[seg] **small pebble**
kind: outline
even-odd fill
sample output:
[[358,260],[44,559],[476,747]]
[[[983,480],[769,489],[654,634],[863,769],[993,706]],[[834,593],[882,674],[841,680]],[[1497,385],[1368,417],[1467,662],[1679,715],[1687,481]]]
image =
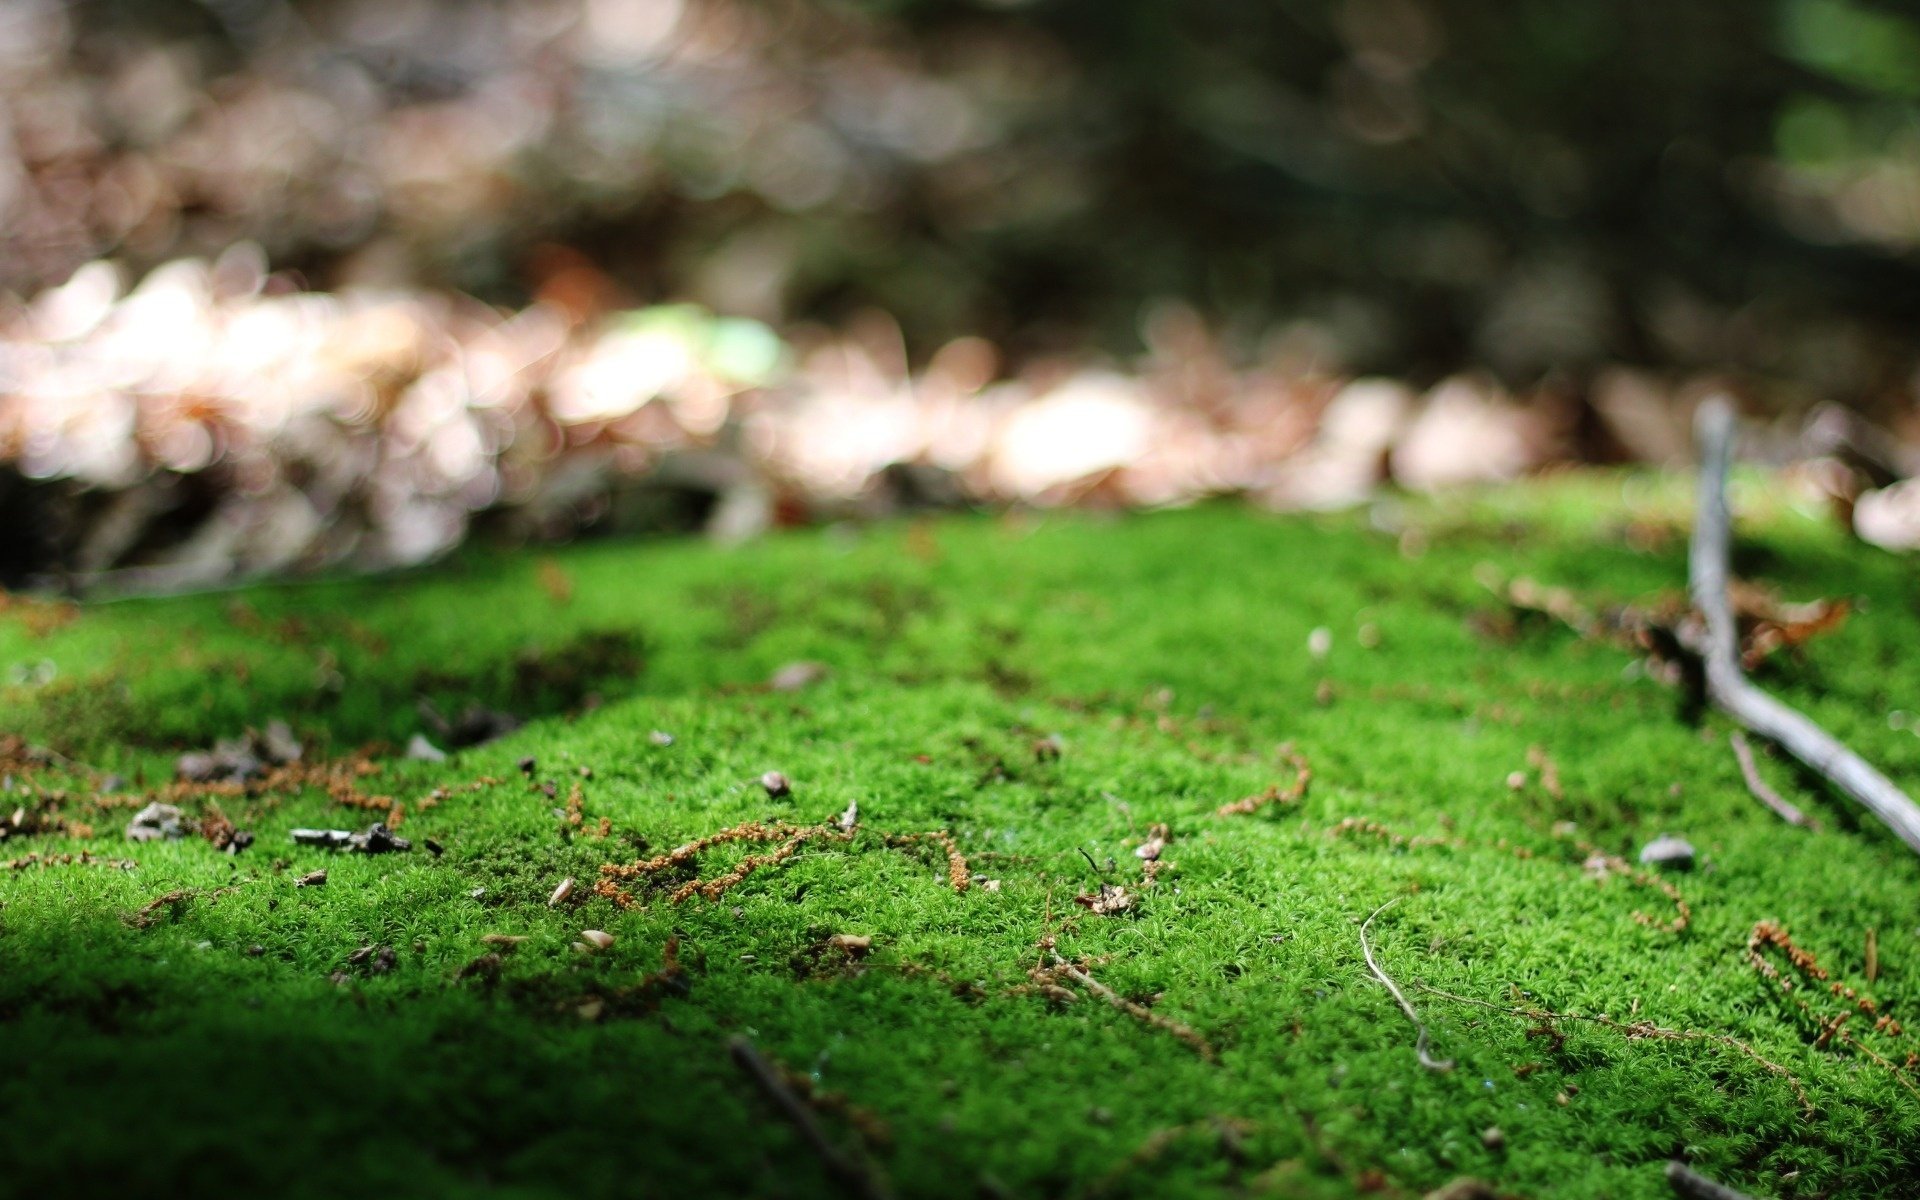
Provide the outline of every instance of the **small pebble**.
[[1496,1126],[1490,1126],[1481,1133],[1482,1144],[1488,1149],[1497,1151],[1505,1147],[1506,1138],[1502,1130]]
[[405,757],[411,760],[439,763],[445,761],[447,757],[446,752],[437,747],[423,734],[416,733],[410,738],[405,751]]
[[1663,834],[1642,848],[1638,857],[1640,863],[1644,865],[1681,870],[1690,870],[1694,864],[1696,852],[1689,842],[1679,837]]
[[323,886],[327,883],[328,874],[326,870],[320,869],[304,875],[295,881],[295,887],[314,887]]
[[650,732],[649,739],[654,745],[662,747],[669,747],[673,745],[675,740],[672,734],[665,731],[656,729]]
[[580,935],[582,940],[600,951],[610,948],[615,942],[614,936],[604,931],[593,929],[583,931]]
[[770,798],[777,799],[787,797],[791,792],[791,783],[784,774],[778,771],[768,771],[760,777],[760,783]]
[[563,903],[571,897],[574,889],[574,881],[573,877],[567,877],[558,884],[550,896],[548,903],[550,907],[555,907]]
[[1506,778],[1506,784],[1509,789],[1517,791],[1526,787],[1527,779],[1525,772],[1516,770],[1510,773]]
[[1307,642],[1308,650],[1311,656],[1316,659],[1324,659],[1329,655],[1332,645],[1332,631],[1325,626],[1314,628],[1309,634]]
[[790,692],[802,690],[824,679],[829,672],[827,667],[817,662],[800,661],[788,664],[778,669],[770,678],[768,684],[769,689],[778,692]]

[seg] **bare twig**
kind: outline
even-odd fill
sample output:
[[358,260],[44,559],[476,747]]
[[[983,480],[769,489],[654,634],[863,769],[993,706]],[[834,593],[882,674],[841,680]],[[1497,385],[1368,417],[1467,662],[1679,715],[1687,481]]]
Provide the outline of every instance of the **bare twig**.
[[805,1102],[788,1086],[779,1069],[744,1036],[735,1036],[729,1040],[729,1050],[736,1064],[750,1076],[763,1093],[798,1131],[819,1158],[828,1173],[853,1194],[868,1200],[885,1200],[891,1193],[863,1164],[845,1154],[834,1145]]
[[1747,1043],[1730,1035],[1694,1030],[1677,1030],[1659,1026],[1651,1021],[1621,1022],[1608,1017],[1568,1012],[1562,1013],[1535,1008],[1513,1007],[1450,992],[1415,982],[1414,987],[1429,994],[1535,1022],[1582,1021],[1620,1032],[1629,1040],[1642,1039],[1712,1041],[1740,1051],[1767,1071],[1784,1079],[1799,1099],[1805,1112],[1811,1114],[1815,1108],[1799,1079],[1784,1067],[1762,1056]]
[[1751,1200],[1747,1195],[1717,1182],[1697,1172],[1678,1160],[1670,1160],[1665,1171],[1666,1179],[1676,1194],[1694,1200]]
[[1430,1071],[1450,1071],[1454,1065],[1453,1060],[1435,1060],[1429,1053],[1429,1031],[1399,988],[1374,960],[1367,937],[1367,931],[1373,919],[1386,909],[1397,903],[1399,897],[1387,901],[1374,910],[1362,924],[1359,935],[1365,961],[1372,974],[1387,988],[1417,1032],[1416,1051],[1420,1064]]
[[1690,556],[1690,591],[1693,604],[1705,620],[1705,630],[1688,630],[1684,641],[1702,660],[1708,699],[1749,730],[1772,741],[1868,809],[1912,849],[1920,853],[1920,807],[1885,776],[1805,716],[1752,685],[1742,674],[1734,619],[1728,599],[1729,511],[1724,488],[1735,427],[1735,413],[1726,398],[1714,396],[1701,405],[1696,422],[1696,439],[1702,450],[1698,510]]
[[1095,980],[1087,973],[1054,953],[1051,955],[1055,969],[1121,1011],[1141,1021],[1163,1029],[1195,1049],[1204,1060],[1213,1061],[1216,1053],[1210,1043],[1198,1032],[1187,1026],[1160,1015],[1141,1005],[1122,996]]
[[1816,830],[1818,826],[1816,822],[1773,790],[1759,774],[1751,749],[1743,733],[1736,731],[1730,735],[1731,744],[1750,793],[1790,824]]

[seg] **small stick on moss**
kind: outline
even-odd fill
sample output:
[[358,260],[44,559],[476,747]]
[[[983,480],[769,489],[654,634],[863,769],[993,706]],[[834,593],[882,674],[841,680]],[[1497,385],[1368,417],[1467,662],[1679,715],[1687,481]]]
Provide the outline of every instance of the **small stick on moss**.
[[828,1174],[854,1194],[869,1200],[885,1200],[891,1193],[863,1164],[846,1155],[833,1144],[809,1107],[788,1085],[781,1071],[745,1037],[736,1035],[729,1042],[730,1053],[735,1062],[796,1129],[821,1161]]
[[1435,1060],[1429,1053],[1429,1031],[1399,988],[1374,960],[1367,937],[1367,931],[1371,923],[1380,913],[1398,902],[1396,897],[1385,902],[1374,910],[1362,924],[1359,935],[1365,961],[1372,974],[1385,985],[1403,1012],[1417,1030],[1416,1049],[1417,1057],[1422,1066],[1431,1071],[1442,1072],[1451,1070],[1455,1063],[1451,1060]]
[[1696,439],[1702,449],[1699,505],[1690,553],[1689,579],[1692,602],[1704,620],[1704,631],[1692,622],[1682,625],[1682,642],[1702,660],[1708,699],[1747,729],[1774,742],[1872,812],[1915,852],[1920,853],[1920,808],[1888,778],[1808,718],[1751,684],[1741,671],[1737,631],[1728,596],[1730,517],[1724,485],[1735,428],[1735,413],[1725,397],[1712,397],[1701,405],[1696,421]]
[[1771,788],[1760,775],[1748,742],[1742,732],[1734,731],[1730,736],[1731,745],[1750,793],[1789,824],[1818,831],[1818,824]]
[[1416,982],[1415,987],[1424,992],[1446,999],[1502,1013],[1532,1022],[1582,1021],[1620,1032],[1628,1039],[1691,1040],[1713,1041],[1738,1050],[1769,1072],[1784,1078],[1799,1100],[1805,1113],[1812,1114],[1815,1108],[1798,1078],[1785,1068],[1761,1055],[1748,1044],[1730,1035],[1693,1030],[1675,1030],[1659,1026],[1650,1021],[1620,1022],[1607,1017],[1575,1013],[1558,1013],[1540,1009],[1508,1006],[1450,992]]
[[1054,953],[1051,955],[1055,969],[1121,1011],[1145,1023],[1161,1028],[1195,1049],[1205,1061],[1215,1060],[1215,1050],[1202,1034],[1185,1025],[1162,1016],[1141,1005],[1122,996],[1092,978],[1089,974]]
[[1288,786],[1273,785],[1264,792],[1220,806],[1216,811],[1218,815],[1239,815],[1250,814],[1270,805],[1290,805],[1305,798],[1313,775],[1309,762],[1288,743],[1280,747],[1279,754],[1296,772],[1294,780]]
[[1747,1195],[1717,1182],[1697,1172],[1678,1160],[1669,1160],[1665,1170],[1665,1177],[1676,1194],[1694,1200],[1751,1200]]
[[1870,984],[1877,982],[1879,974],[1878,945],[1877,940],[1877,928],[1869,927],[1865,934],[1865,977]]

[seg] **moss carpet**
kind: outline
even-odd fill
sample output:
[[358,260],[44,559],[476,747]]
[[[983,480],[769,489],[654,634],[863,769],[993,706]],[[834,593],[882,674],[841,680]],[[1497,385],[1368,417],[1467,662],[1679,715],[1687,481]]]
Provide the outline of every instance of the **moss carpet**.
[[[1764,1196],[1910,1195],[1920,1174],[1920,1101],[1905,1022],[1920,1004],[1920,864],[1879,827],[1769,753],[1759,768],[1823,828],[1788,828],[1746,793],[1721,718],[1701,715],[1620,649],[1506,607],[1483,580],[1524,575],[1598,601],[1679,591],[1689,502],[1683,486],[1601,475],[1455,502],[1327,518],[1267,517],[1227,506],[1139,516],[966,516],[790,534],[732,551],[694,543],[584,544],[550,556],[473,554],[421,573],[69,608],[13,597],[0,617],[0,729],[11,730],[0,873],[0,1195],[968,1196],[1417,1196],[1467,1176],[1515,1196],[1659,1197],[1668,1157]],[[1758,677],[1906,783],[1919,782],[1920,630],[1912,564],[1857,546],[1748,480],[1736,568],[1793,598],[1852,597],[1848,624],[1770,662]],[[303,762],[237,785],[170,785],[176,755],[278,718],[304,742]],[[402,756],[425,705],[449,719],[475,705],[529,717],[522,729],[434,764]],[[163,798],[215,826],[220,814],[258,839],[234,856],[202,837],[129,844],[120,833],[136,807]],[[361,829],[385,815],[414,849],[375,856],[293,844],[294,827]],[[1366,935],[1453,1070],[1423,1068],[1412,1024],[1362,961],[1360,922],[1389,900]],[[729,1052],[753,1045],[824,1134],[825,1156]],[[1690,873],[1642,872],[1633,856],[1661,832],[1689,838],[1700,857]]]

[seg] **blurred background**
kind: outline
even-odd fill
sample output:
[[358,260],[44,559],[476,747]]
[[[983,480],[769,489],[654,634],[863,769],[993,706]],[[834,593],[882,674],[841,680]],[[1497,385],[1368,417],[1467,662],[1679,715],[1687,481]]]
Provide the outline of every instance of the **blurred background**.
[[595,531],[688,530],[734,540],[773,526],[966,504],[1159,506],[1224,494],[1279,508],[1318,508],[1585,463],[1685,462],[1690,406],[1709,389],[1732,389],[1765,425],[1754,452],[1785,463],[1864,538],[1898,549],[1920,543],[1920,495],[1902,482],[1920,466],[1920,18],[1892,0],[1618,0],[1265,0],[0,0],[0,585],[100,592],[200,587],[263,574],[416,564],[475,536],[552,540]]

